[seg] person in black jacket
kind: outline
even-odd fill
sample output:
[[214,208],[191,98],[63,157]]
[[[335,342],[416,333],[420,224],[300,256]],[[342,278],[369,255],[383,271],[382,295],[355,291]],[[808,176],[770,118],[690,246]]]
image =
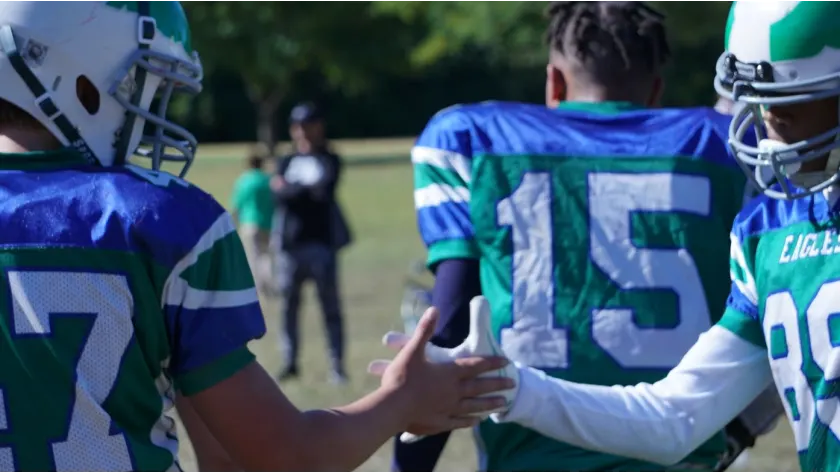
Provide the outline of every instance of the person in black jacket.
[[281,380],[296,377],[299,371],[297,360],[299,345],[299,314],[302,284],[310,279],[314,281],[324,316],[332,366],[332,381],[339,383],[347,382],[343,364],[344,348],[343,318],[337,276],[337,251],[350,242],[349,231],[335,199],[335,192],[342,167],[340,157],[328,149],[321,115],[314,105],[306,103],[294,107],[290,117],[290,131],[295,151],[278,159],[276,175],[270,180],[277,207],[274,219],[272,242],[277,254],[277,274],[280,290],[285,302],[282,342],[285,359],[285,366],[279,376]]

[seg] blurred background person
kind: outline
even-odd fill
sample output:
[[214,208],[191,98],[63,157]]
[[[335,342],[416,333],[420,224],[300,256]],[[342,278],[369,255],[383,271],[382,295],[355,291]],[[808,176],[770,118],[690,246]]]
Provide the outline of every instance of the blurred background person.
[[237,223],[238,229],[253,276],[258,289],[264,293],[271,292],[271,258],[268,250],[270,233],[274,209],[274,203],[270,185],[270,177],[263,170],[266,152],[255,149],[246,160],[246,169],[235,182],[232,193],[231,212],[233,217]]
[[280,380],[293,378],[299,375],[298,357],[300,341],[299,332],[299,318],[302,285],[311,279],[315,284],[324,319],[331,364],[331,381],[342,385],[347,379],[344,367],[344,351],[345,345],[342,307],[338,283],[337,251],[351,243],[349,229],[336,200],[335,193],[342,167],[341,158],[329,149],[321,111],[313,103],[303,103],[293,108],[289,121],[293,152],[278,159],[276,173],[270,181],[276,204],[274,237],[272,245],[276,250],[276,270],[280,292],[284,299],[281,345],[285,364],[279,375]]

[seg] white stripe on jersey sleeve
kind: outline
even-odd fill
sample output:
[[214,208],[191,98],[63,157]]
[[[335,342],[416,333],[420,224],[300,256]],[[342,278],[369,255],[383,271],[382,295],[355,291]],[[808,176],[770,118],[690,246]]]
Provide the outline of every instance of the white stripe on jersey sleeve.
[[[217,242],[236,230],[231,217],[228,212],[223,212],[199,239],[191,250],[175,264],[170,274],[169,279],[179,276],[186,269],[196,263],[200,256]],[[168,279],[166,285],[170,284]]]
[[549,377],[540,371],[520,366],[520,386],[511,410],[503,415],[495,414],[491,416],[495,422],[515,422],[554,439],[587,449],[668,465],[677,463],[718,432],[734,418],[773,381],[766,351],[722,328],[714,326],[703,334],[678,365],[663,379],[653,384],[641,383],[634,386],[600,386],[579,384]]
[[[238,307],[258,302],[258,295],[254,288],[249,288],[240,290],[218,291],[212,291],[190,288],[187,281],[182,278],[175,278],[169,288],[167,295],[172,298],[168,300],[165,304],[179,306],[188,310],[223,308],[227,308]],[[176,297],[181,297],[182,299],[176,300]]]
[[454,187],[444,184],[431,184],[427,186],[414,191],[415,207],[418,209],[428,207],[434,207],[447,202],[456,203],[468,203],[470,200],[470,194],[469,189],[462,187]]
[[219,241],[236,231],[229,213],[223,212],[201,237],[189,253],[176,263],[164,285],[161,301],[162,307],[168,305],[179,306],[189,310],[205,308],[224,308],[237,307],[253,303],[258,301],[258,295],[255,288],[227,291],[211,291],[192,288],[186,280],[180,276],[183,271],[195,264],[201,255],[212,248]]
[[469,184],[471,180],[470,168],[470,162],[465,156],[457,152],[422,146],[414,146],[411,151],[412,164],[425,164],[447,170],[452,170],[462,179],[465,184]]

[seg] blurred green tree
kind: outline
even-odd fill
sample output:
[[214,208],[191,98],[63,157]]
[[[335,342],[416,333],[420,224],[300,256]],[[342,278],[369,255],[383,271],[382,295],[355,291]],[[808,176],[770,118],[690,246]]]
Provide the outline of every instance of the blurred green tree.
[[[542,14],[548,2],[383,2],[184,2],[193,30],[194,42],[206,66],[205,92],[192,103],[176,102],[171,109],[205,141],[233,140],[250,142],[255,137],[268,144],[275,141],[278,107],[290,107],[296,99],[315,98],[326,104],[332,137],[398,136],[416,133],[436,110],[455,103],[493,99],[541,102],[547,49],[542,40],[547,21]],[[715,96],[711,85],[715,60],[723,49],[723,31],[730,2],[651,2],[666,14],[673,56],[671,65],[666,71],[666,88],[663,103],[667,106],[709,105]]]
[[546,2],[410,2],[386,1],[373,3],[372,8],[374,14],[397,16],[407,24],[421,24],[426,33],[422,39],[413,45],[410,55],[413,66],[429,66],[448,56],[458,55],[471,46],[486,50],[486,60],[511,66],[528,66],[545,61],[546,54],[541,46],[545,22],[543,15]]
[[726,20],[732,2],[650,2],[653,6],[665,14],[672,54],[671,64],[665,74],[665,104],[677,106],[713,105],[715,97],[713,82],[716,61],[724,49],[724,35]]
[[277,135],[275,127],[277,110],[299,76],[316,72],[322,75],[327,85],[339,89],[343,94],[354,95],[374,87],[378,77],[405,71],[408,59],[404,52],[414,40],[410,29],[406,29],[399,19],[383,15],[370,15],[368,2],[243,2],[183,2],[191,25],[194,47],[199,51],[207,74],[232,73],[241,77],[256,116],[258,140],[273,150]]
[[[543,14],[548,2],[407,2],[387,1],[375,3],[372,8],[377,15],[394,15],[408,24],[420,25],[427,33],[411,50],[410,57],[414,66],[426,66],[434,64],[447,57],[456,57],[471,48],[480,48],[492,65],[501,64],[510,67],[536,68],[544,65],[548,54],[542,38],[548,21]],[[672,47],[673,59],[666,75],[667,86],[664,101],[667,105],[680,106],[709,103],[713,96],[712,81],[715,61],[723,49],[723,31],[730,2],[651,2],[652,6],[665,13],[669,37]]]

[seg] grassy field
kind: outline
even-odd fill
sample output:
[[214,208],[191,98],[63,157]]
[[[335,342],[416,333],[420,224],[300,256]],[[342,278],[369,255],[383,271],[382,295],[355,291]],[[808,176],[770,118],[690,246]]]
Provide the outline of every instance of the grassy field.
[[[327,383],[328,366],[319,308],[308,287],[302,318],[301,380],[281,384],[283,391],[300,408],[323,407],[347,402],[376,387],[377,381],[364,372],[371,359],[391,356],[380,344],[381,335],[388,330],[402,328],[398,313],[403,277],[410,262],[423,256],[424,251],[417,235],[413,212],[411,172],[407,156],[411,140],[379,140],[358,142],[339,142],[336,147],[346,155],[348,163],[340,190],[341,200],[353,228],[356,241],[341,257],[341,286],[345,304],[348,345],[348,370],[352,381],[345,387],[336,387]],[[188,177],[225,204],[229,201],[231,185],[242,167],[240,158],[249,151],[246,145],[203,146]],[[742,469],[753,471],[790,471],[799,469],[788,425],[784,422],[772,434],[762,439]],[[269,372],[274,373],[280,368],[277,334],[279,323],[279,306],[276,300],[266,299],[262,301],[269,331],[267,336],[253,344],[252,348]],[[470,433],[461,431],[452,438],[437,469],[441,471],[475,471],[476,461]],[[391,444],[384,447],[362,467],[362,471],[385,471],[389,469]],[[184,468],[196,470],[190,445],[185,440],[182,450]],[[389,161],[363,158],[406,157]]]

